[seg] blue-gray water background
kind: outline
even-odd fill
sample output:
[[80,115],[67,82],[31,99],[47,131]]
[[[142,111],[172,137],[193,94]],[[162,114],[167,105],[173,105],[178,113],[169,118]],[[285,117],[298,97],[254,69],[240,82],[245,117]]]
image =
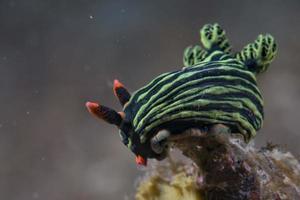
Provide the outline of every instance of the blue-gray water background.
[[131,1],[41,0],[0,0],[0,200],[28,200],[32,199],[51,200],[90,200],[121,199],[133,193],[135,179],[141,172],[137,170],[133,155],[122,145],[116,128],[96,120],[89,115],[84,106],[86,100],[94,100],[118,109],[120,107],[111,90],[113,79],[118,78],[133,92],[161,73],[182,68],[182,52],[185,47],[199,42],[198,30],[204,23],[217,22],[223,26],[234,48],[239,51],[242,46],[255,39],[258,34],[268,32],[274,35],[279,45],[278,55],[268,72],[259,77],[259,84],[265,98],[265,121],[263,129],[257,135],[255,143],[259,146],[269,140],[283,145],[295,154],[299,154],[300,124],[300,44],[299,40],[300,26],[300,0],[272,0],[266,1],[257,0],[195,1]]

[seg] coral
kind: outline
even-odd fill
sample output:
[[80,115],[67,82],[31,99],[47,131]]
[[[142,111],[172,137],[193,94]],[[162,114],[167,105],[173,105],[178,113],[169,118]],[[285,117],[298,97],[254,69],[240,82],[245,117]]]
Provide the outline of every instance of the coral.
[[210,132],[204,132],[197,129],[190,129],[181,134],[181,138],[175,138],[172,145],[180,150],[192,163],[187,159],[161,164],[157,164],[147,173],[146,177],[140,184],[137,190],[136,199],[141,200],[151,199],[155,200],[174,199],[207,199],[211,200],[216,199],[247,199],[252,200],[267,199],[274,199],[278,200],[289,199],[300,199],[300,165],[298,160],[290,153],[285,151],[278,146],[270,144],[260,149],[256,149],[253,145],[247,145],[238,137],[227,136],[225,128],[220,131],[220,126],[216,128]]

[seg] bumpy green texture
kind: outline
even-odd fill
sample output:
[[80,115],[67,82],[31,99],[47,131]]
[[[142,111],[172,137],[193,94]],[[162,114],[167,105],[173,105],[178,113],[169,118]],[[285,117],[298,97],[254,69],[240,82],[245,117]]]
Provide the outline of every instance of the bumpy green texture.
[[[262,96],[257,86],[256,77],[257,74],[265,71],[275,56],[277,48],[273,37],[269,34],[263,35],[259,35],[255,42],[248,44],[241,52],[235,53],[231,53],[231,47],[225,35],[225,31],[221,29],[218,24],[207,24],[200,31],[201,40],[203,47],[198,45],[188,47],[184,52],[183,60],[185,67],[179,70],[162,74],[145,86],[134,93],[124,107],[124,111],[126,115],[126,120],[132,124],[133,134],[137,134],[143,144],[154,132],[163,128],[167,128],[173,132],[179,132],[177,129],[188,127],[197,127],[215,124],[224,124],[231,128],[231,133],[241,133],[244,137],[245,141],[248,141],[255,136],[257,131],[261,128],[264,116]],[[132,143],[131,138],[126,138],[128,147],[131,148]]]

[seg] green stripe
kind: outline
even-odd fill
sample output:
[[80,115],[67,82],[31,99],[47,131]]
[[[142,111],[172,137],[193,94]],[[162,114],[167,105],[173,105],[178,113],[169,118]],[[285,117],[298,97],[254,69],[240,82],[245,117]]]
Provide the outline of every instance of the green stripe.
[[[202,93],[204,94],[208,94],[223,95],[234,92],[248,92],[242,89],[242,90],[239,88],[235,88],[238,87],[238,86],[230,88],[223,86],[218,86],[214,87],[208,87],[203,89],[202,91],[197,88],[187,91],[184,93],[178,96],[176,97],[178,98],[174,98],[174,103],[170,104],[171,103],[167,102],[160,108],[165,110],[171,108],[177,104],[179,104],[179,105],[189,101],[189,99],[192,99],[193,97]],[[183,100],[177,100],[181,98],[179,97],[185,94],[189,94],[190,92],[191,96],[192,97],[181,99]],[[259,111],[257,114],[262,118],[262,116]],[[251,104],[255,105],[252,102],[253,101],[248,100]],[[255,111],[258,111],[257,107],[255,106]],[[262,100],[261,99],[257,99],[261,102],[262,104]]]
[[[196,83],[202,81],[212,79],[216,77],[208,77],[200,79],[198,79],[194,81],[189,81],[187,80],[191,77],[186,75],[188,74],[183,74],[183,75],[178,77],[178,78],[173,81],[169,83],[164,85],[157,93],[148,99],[148,101],[143,104],[139,109],[135,116],[133,121],[133,125],[136,126],[138,122],[139,121],[137,121],[140,115],[144,115],[143,114],[147,108],[151,106],[154,102],[153,101],[158,98],[157,97],[161,96],[161,92],[167,91],[171,89],[169,88],[176,82],[182,80],[186,78],[185,85],[189,85],[193,82]],[[258,95],[251,90],[249,89],[247,89],[245,90],[252,94],[262,103],[262,101]],[[224,79],[230,80],[230,78],[234,78],[235,77],[228,76],[224,76]],[[238,88],[241,90],[245,89],[244,87],[240,86],[236,86],[236,88]],[[225,69],[226,71],[226,67],[218,67],[221,69]],[[237,69],[231,69],[228,71],[232,70],[236,70],[240,71]],[[236,79],[239,79],[239,77],[236,77]],[[241,78],[240,78],[242,80],[246,80]],[[182,86],[178,87],[181,88],[181,87]],[[252,85],[255,87],[253,84]],[[193,74],[195,74],[194,72]],[[222,77],[221,75],[220,77]]]
[[[222,104],[227,103],[235,107],[240,109],[244,109],[243,104],[238,102],[226,101],[222,101],[214,100],[216,101],[203,99],[194,100],[191,102],[188,101],[197,95],[193,95],[192,97],[186,98],[182,100],[176,101],[174,103],[167,105],[167,103],[163,104],[158,107],[156,107],[147,113],[147,115],[141,120],[140,121],[136,127],[136,130],[139,130],[144,124],[145,123],[149,123],[150,121],[162,118],[170,112],[177,109],[182,108],[184,109],[185,106],[192,105],[196,105],[200,107],[203,107],[212,103],[218,104]],[[203,91],[203,93],[211,93],[215,92],[215,94],[219,93],[220,94],[225,94],[232,91],[231,89],[228,89],[224,87],[216,87],[212,88],[209,88]],[[263,119],[261,114],[255,109],[256,112],[254,112],[255,116],[261,120]],[[151,119],[150,116],[154,116]],[[259,124],[257,124],[257,127],[259,127]],[[193,93],[197,93],[195,92],[193,91]],[[197,111],[200,112],[202,111]]]
[[[149,98],[150,97],[146,98],[150,91],[149,90],[143,94],[140,95],[136,103],[137,104],[141,101],[145,101],[143,100],[147,99],[147,102],[139,108],[137,115],[138,115],[143,112],[144,112],[144,110],[156,97],[160,95],[160,92],[166,91],[170,90],[168,89],[173,86],[176,82],[181,81],[183,82],[184,80],[187,82],[191,79],[190,77],[198,73],[200,73],[200,71],[196,71],[192,72],[189,72],[183,73],[177,77],[177,78],[170,82],[166,84],[165,84],[157,91],[155,95],[153,95]],[[249,75],[254,77],[252,73],[241,70],[236,68],[232,68],[227,66],[220,66],[206,70],[201,70],[201,72],[212,70],[218,70],[216,69],[224,70],[230,72],[236,71],[237,72],[245,75],[245,76]],[[134,124],[136,123],[134,122],[133,122]],[[206,78],[201,78],[204,79]]]
[[[135,98],[137,94],[138,96],[137,102],[141,101],[147,94],[150,91],[158,85],[163,82],[163,81],[172,79],[172,77],[183,71],[177,71],[177,73],[166,73],[161,75],[152,81],[148,84],[137,91],[131,96],[134,98],[131,98],[129,104]],[[226,60],[216,61],[204,61],[195,66],[187,68],[190,69],[200,68],[199,69],[199,71],[195,71],[194,73],[200,72],[203,70],[209,70],[204,68],[209,67],[217,64],[219,65],[215,67],[219,67],[223,65],[227,67],[231,67],[237,69],[235,68],[240,68],[242,73],[248,71],[245,71],[244,67],[235,59],[230,58]],[[250,72],[248,72],[248,74],[252,79],[256,81],[256,77]],[[228,62],[236,62],[236,64],[230,63]],[[157,79],[161,79],[158,81],[157,83]],[[145,92],[140,92],[143,91]]]
[[[137,95],[138,93],[139,95],[136,101],[137,102],[138,102],[144,99],[144,98],[148,93],[148,92],[152,90],[160,84],[165,81],[168,80],[172,79],[174,76],[179,75],[177,74],[183,71],[179,71],[176,73],[166,73],[166,75],[155,84],[153,84],[157,78],[156,78],[150,83],[143,87],[139,90],[135,93],[137,94],[133,94],[133,97]],[[197,64],[197,68],[207,65],[207,67],[208,67],[213,65],[217,63],[214,63],[210,62],[208,66],[207,63],[202,63],[198,65]],[[147,90],[143,93],[139,94],[139,92],[140,91],[146,89],[147,87]],[[193,68],[195,67],[189,67],[189,69]],[[197,71],[193,72],[195,73],[199,72]],[[159,78],[161,77],[157,77]],[[152,87],[149,87],[150,86]]]
[[[191,81],[187,81],[183,84],[178,87],[174,88],[172,89],[174,90],[169,91],[167,95],[161,95],[161,92],[164,92],[164,90],[160,90],[157,94],[156,97],[157,95],[156,101],[153,99],[148,101],[145,106],[147,109],[145,110],[150,110],[156,106],[158,106],[160,103],[165,102],[167,103],[168,99],[171,101],[182,96],[186,94],[193,94],[192,92],[188,92],[191,90],[196,93],[200,93],[203,89],[204,88],[197,88],[195,89],[197,90],[185,88],[189,91],[183,91],[181,94],[179,94],[174,97],[171,96],[175,94],[173,93],[177,93],[184,88],[190,85],[191,87],[202,82],[213,80],[217,77],[219,78],[223,78],[224,80],[231,81],[234,83],[234,81],[241,81],[246,83],[252,86],[257,89],[257,92],[259,92],[257,87],[253,84],[247,80],[239,77],[233,76],[217,76],[215,77],[208,77]],[[260,102],[262,105],[262,100],[256,94],[255,96]],[[252,91],[251,92],[253,91],[249,88],[248,89]],[[212,87],[212,85],[208,86],[211,87]],[[139,114],[138,112],[137,115]]]
[[[171,81],[167,81],[169,82],[162,87],[165,88],[169,88],[164,86],[168,85],[170,88],[175,82],[182,81],[183,81],[183,79],[188,82],[191,77],[192,76],[199,73],[199,74],[210,71],[215,70],[219,70],[217,69],[224,70],[230,72],[231,72],[235,71],[244,75],[244,76],[248,76],[255,81],[256,81],[256,79],[254,75],[250,72],[246,71],[243,69],[236,68],[231,65],[232,64],[225,63],[223,63],[227,65],[222,65],[222,63],[217,63],[220,64],[215,67],[207,69],[205,69],[205,68],[193,71],[190,70],[183,73],[176,78]],[[157,84],[144,93],[139,96],[136,102],[139,103],[139,102],[144,100],[144,99],[150,91],[154,89],[158,84],[159,86],[159,81]],[[167,76],[162,80],[160,81],[166,81],[172,79],[172,78],[175,74],[174,73],[171,77]],[[192,69],[197,67],[191,67],[188,69]],[[202,79],[205,78],[204,76]],[[162,90],[162,89],[163,88],[159,89]]]
[[[154,108],[157,110],[151,110],[140,122],[136,128],[136,130],[139,130],[145,123],[149,123],[150,120],[148,117],[152,114],[156,112],[158,113],[158,114],[151,118],[151,121],[163,118],[167,113],[172,111],[176,109],[178,109],[182,107],[184,110],[184,106],[191,105],[196,105],[200,107],[205,107],[203,106],[208,105],[211,103],[226,103],[230,104],[234,107],[241,108],[243,108],[243,105],[241,103],[239,104],[235,102],[225,101],[214,101],[210,100],[200,99],[191,103],[188,103],[188,99],[184,99],[186,100],[176,101],[175,103],[168,105],[170,106],[162,105],[158,108]],[[260,119],[262,122],[263,119],[260,113],[255,109],[254,108],[254,113],[258,119]],[[257,128],[258,130],[261,125],[261,123],[259,123],[257,124]],[[250,107],[255,106],[252,104],[246,104]],[[164,121],[163,120],[159,120],[160,123],[164,123]],[[200,111],[196,111],[200,113],[202,112]],[[145,133],[148,131],[144,130]],[[211,116],[212,118],[214,117],[212,116]],[[243,102],[246,103],[248,102]],[[220,113],[222,112],[221,110]]]

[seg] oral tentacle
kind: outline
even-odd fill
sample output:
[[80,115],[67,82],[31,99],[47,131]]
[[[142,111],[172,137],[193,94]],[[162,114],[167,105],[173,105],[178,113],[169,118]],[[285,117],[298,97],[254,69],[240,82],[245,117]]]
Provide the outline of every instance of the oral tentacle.
[[87,108],[90,113],[98,118],[103,120],[108,123],[113,124],[119,127],[122,123],[123,120],[121,114],[120,114],[114,110],[108,107],[101,105],[97,103],[91,102],[87,102],[86,105]]

